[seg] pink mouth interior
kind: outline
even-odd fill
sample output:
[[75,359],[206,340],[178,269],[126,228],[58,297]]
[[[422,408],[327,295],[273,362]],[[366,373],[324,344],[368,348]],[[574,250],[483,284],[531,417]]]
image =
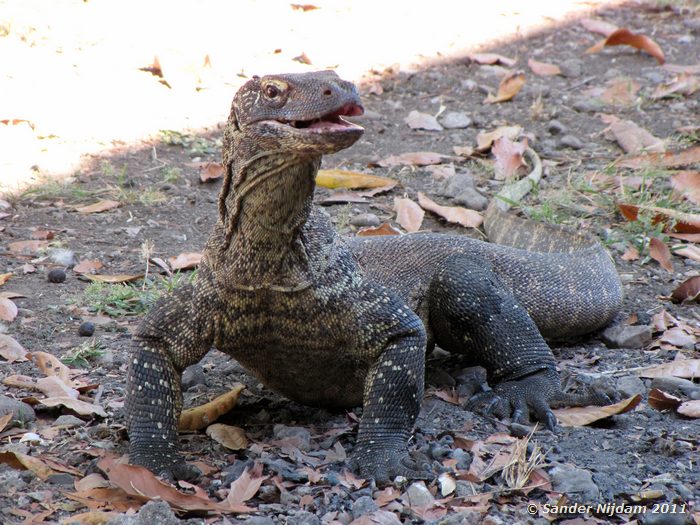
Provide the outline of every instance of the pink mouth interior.
[[340,117],[347,116],[358,116],[364,113],[363,107],[357,104],[350,103],[343,106],[336,111],[326,115],[319,119],[314,120],[307,128],[320,131],[337,130],[346,129],[356,127],[355,125],[344,120]]

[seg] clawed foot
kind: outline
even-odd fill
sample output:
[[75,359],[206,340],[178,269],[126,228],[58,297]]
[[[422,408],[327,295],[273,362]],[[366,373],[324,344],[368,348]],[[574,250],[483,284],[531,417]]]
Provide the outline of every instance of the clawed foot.
[[195,466],[186,462],[179,454],[176,458],[167,457],[149,457],[141,455],[130,455],[129,464],[143,466],[164,480],[173,483],[179,480],[194,482],[198,480],[202,475],[201,470]]
[[510,418],[516,423],[528,424],[530,412],[534,413],[537,420],[553,431],[556,426],[556,418],[552,411],[552,407],[570,406],[603,405],[612,403],[616,396],[609,388],[593,384],[585,394],[567,394],[562,391],[558,375],[554,369],[547,369],[517,380],[503,382],[495,386],[493,390],[475,395],[469,401],[468,408],[503,419]]
[[430,479],[434,477],[427,458],[419,454],[412,458],[405,449],[389,449],[375,448],[358,445],[353,452],[349,460],[350,467],[364,479],[374,479],[378,486],[384,486],[390,484],[398,475],[410,480],[421,479]]

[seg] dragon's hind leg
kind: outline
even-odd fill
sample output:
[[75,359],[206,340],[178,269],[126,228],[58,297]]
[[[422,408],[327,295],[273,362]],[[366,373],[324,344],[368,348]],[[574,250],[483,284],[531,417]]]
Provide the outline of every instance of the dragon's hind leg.
[[500,417],[512,416],[515,421],[526,421],[531,410],[537,419],[551,428],[555,427],[556,419],[551,410],[551,405],[603,404],[608,401],[606,394],[592,392],[582,395],[567,395],[562,392],[553,354],[526,310],[500,281],[492,270],[488,261],[460,255],[450,259],[437,270],[431,281],[428,292],[430,326],[437,344],[448,351],[462,353],[487,370],[489,382],[495,386],[493,391],[481,397],[480,401],[488,400],[489,409]]

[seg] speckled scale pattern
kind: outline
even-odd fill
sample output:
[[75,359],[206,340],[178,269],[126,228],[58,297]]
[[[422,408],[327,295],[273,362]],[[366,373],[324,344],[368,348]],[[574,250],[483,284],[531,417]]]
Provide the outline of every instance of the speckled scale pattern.
[[[341,407],[365,407],[350,463],[363,475],[384,483],[397,475],[422,478],[426,473],[408,460],[407,444],[422,401],[426,347],[436,343],[486,366],[499,396],[499,412],[522,419],[531,408],[542,421],[552,419],[549,403],[563,399],[551,352],[541,335],[558,336],[592,330],[608,321],[619,306],[619,281],[604,250],[584,246],[574,253],[538,253],[480,242],[463,237],[421,234],[369,240],[339,238],[326,214],[311,205],[321,155],[349,147],[362,133],[355,128],[327,133],[302,131],[279,121],[308,120],[361,104],[354,86],[330,72],[304,74],[254,77],[237,92],[224,134],[223,160],[226,171],[219,202],[219,219],[208,240],[195,283],[176,290],[153,306],[134,335],[127,383],[125,408],[131,444],[130,461],[172,478],[186,478],[196,473],[177,452],[177,422],[181,408],[180,374],[185,367],[200,360],[213,346],[233,357],[270,388],[305,404]],[[544,230],[533,228],[532,245]]]

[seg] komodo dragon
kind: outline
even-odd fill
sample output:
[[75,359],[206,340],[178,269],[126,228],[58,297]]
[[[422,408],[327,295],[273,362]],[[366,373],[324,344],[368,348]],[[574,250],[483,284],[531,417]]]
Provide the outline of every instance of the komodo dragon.
[[395,476],[425,477],[424,468],[408,458],[407,446],[423,397],[425,352],[435,344],[484,366],[494,387],[496,412],[524,421],[532,410],[538,419],[553,428],[552,404],[577,404],[582,398],[562,393],[552,353],[543,338],[585,333],[604,326],[617,314],[621,303],[621,282],[607,253],[596,240],[558,228],[539,225],[501,213],[486,225],[491,239],[531,250],[492,244],[459,235],[417,234],[346,240],[337,235],[327,215],[312,205],[316,174],[323,156],[351,146],[365,131],[342,118],[364,113],[356,88],[331,71],[252,77],[235,95],[224,134],[223,155],[225,175],[219,199],[219,218],[209,238],[195,282],[178,288],[155,304],[134,334],[126,391],[126,417],[131,442],[130,461],[170,478],[186,478],[197,474],[177,452],[176,422],[181,410],[180,374],[185,367],[199,361],[213,346],[233,357],[271,389],[304,404],[334,407],[364,407],[351,463],[361,475],[385,483]]

